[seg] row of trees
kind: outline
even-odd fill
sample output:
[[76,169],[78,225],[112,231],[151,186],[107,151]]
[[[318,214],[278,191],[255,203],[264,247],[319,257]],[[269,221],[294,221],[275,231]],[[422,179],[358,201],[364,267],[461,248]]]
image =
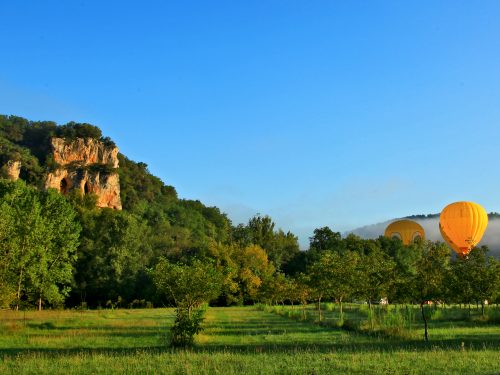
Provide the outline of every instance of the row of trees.
[[[248,223],[234,228],[227,222],[227,232],[211,227],[211,236],[198,232],[199,240],[195,245],[187,228],[167,219],[161,221],[161,215],[153,215],[150,222],[143,219],[152,213],[147,210],[142,215],[132,212],[96,208],[91,196],[63,196],[54,191],[41,191],[24,183],[0,180],[0,271],[1,305],[18,307],[23,301],[31,305],[59,305],[76,306],[84,302],[92,306],[120,303],[125,306],[137,301],[151,301],[155,306],[175,302],[169,295],[159,296],[151,273],[162,259],[173,264],[191,264],[194,260],[213,266],[221,276],[219,297],[213,302],[220,305],[252,303],[256,301],[271,303],[303,303],[313,301],[335,300],[339,303],[352,300],[377,301],[384,296],[397,303],[423,302],[431,300],[471,304],[499,298],[498,276],[500,272],[498,261],[487,256],[487,247],[476,248],[467,259],[453,258],[446,244],[424,241],[405,246],[398,240],[381,237],[375,240],[364,240],[352,234],[344,238],[326,227],[314,230],[309,251],[298,251],[296,236],[275,229],[270,217],[255,216]],[[289,259],[285,262],[277,256],[279,250]],[[200,209],[211,212],[209,208],[198,204]],[[179,236],[184,231],[188,238]]]
[[[141,214],[132,210],[117,211],[96,208],[94,197],[74,195],[64,196],[53,190],[43,191],[19,181],[0,180],[0,307],[13,306],[17,308],[22,304],[28,306],[78,306],[84,303],[90,307],[145,305],[147,300],[156,306],[172,302],[158,297],[150,270],[154,268],[162,258],[175,262],[189,263],[193,258],[208,263],[213,263],[224,276],[221,284],[222,294],[218,300],[219,304],[250,303],[257,298],[259,289],[265,278],[275,273],[277,268],[269,259],[267,251],[258,245],[242,243],[232,239],[230,222],[220,221],[225,230],[220,230],[202,214],[226,220],[215,208],[208,208],[197,202],[175,200],[169,208],[161,207],[155,212],[152,204]],[[289,247],[289,238],[280,231],[274,231],[273,249],[279,249],[281,242]],[[248,226],[241,226],[239,230],[251,231],[250,226],[262,221],[270,221],[267,217],[256,216],[250,220]],[[173,218],[168,215],[172,212],[176,214]]]
[[[400,240],[381,237],[375,240],[364,240],[352,235],[338,241],[338,246],[317,251],[311,250],[305,254],[309,260],[304,271],[293,275],[276,275],[271,281],[272,286],[264,289],[262,296],[265,302],[272,303],[287,301],[291,302],[333,300],[340,304],[347,300],[365,301],[369,304],[386,298],[393,303],[416,303],[423,304],[429,301],[438,301],[442,303],[480,304],[484,307],[485,301],[498,302],[500,298],[500,261],[487,255],[488,247],[474,248],[467,258],[454,257],[448,247],[443,242],[418,241],[405,247]],[[312,237],[311,244],[316,241],[318,237]],[[323,228],[316,231],[323,231],[328,228]]]
[[[373,302],[378,303],[382,300],[403,304],[419,304],[425,326],[425,337],[427,341],[427,320],[423,306],[429,303],[449,303],[470,304],[481,304],[483,315],[485,302],[500,301],[500,261],[487,256],[487,247],[473,249],[468,258],[452,258],[449,248],[441,242],[419,241],[405,247],[400,240],[381,237],[376,240],[363,240],[352,235],[343,239],[328,228],[320,228],[311,239],[312,249],[325,239],[324,234],[328,233],[328,247],[321,246],[304,254],[308,260],[305,271],[290,275],[274,270],[262,275],[261,283],[254,291],[255,300],[269,304],[301,303],[305,315],[305,305],[311,302],[317,303],[319,320],[322,320],[321,302],[326,301],[337,301],[342,321],[343,311],[342,304],[346,301],[366,301],[371,311]],[[192,314],[203,302],[207,302],[224,292],[227,269],[209,261],[201,262],[196,259],[188,264],[172,264],[163,258],[154,271],[157,288],[177,306],[177,319],[173,329],[177,335],[172,343],[185,345],[191,342],[193,335],[199,331],[201,322],[199,313]],[[191,330],[181,330],[186,327],[197,327]],[[183,340],[178,339],[179,331],[182,335]]]

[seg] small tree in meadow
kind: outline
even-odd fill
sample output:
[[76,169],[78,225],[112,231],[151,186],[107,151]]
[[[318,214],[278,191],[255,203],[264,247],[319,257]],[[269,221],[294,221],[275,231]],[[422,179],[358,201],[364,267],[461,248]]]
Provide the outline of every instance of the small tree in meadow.
[[307,273],[309,285],[312,291],[312,297],[316,300],[318,309],[318,320],[321,322],[323,318],[321,307],[321,302],[323,298],[331,297],[331,293],[334,283],[331,277],[331,270],[337,258],[337,254],[330,251],[324,251],[321,255],[319,259],[307,267]]
[[493,257],[487,257],[488,248],[484,246],[483,247],[473,249],[469,254],[468,258],[463,261],[466,263],[465,271],[470,281],[470,288],[475,302],[480,301],[482,315],[484,318],[484,312],[485,300],[491,300],[498,287],[499,278],[496,261]]
[[373,331],[374,326],[372,304],[373,301],[379,301],[387,296],[394,281],[393,274],[396,266],[394,261],[377,247],[373,247],[368,254],[361,256],[359,263],[359,281],[357,284],[357,295],[367,300],[369,306],[370,318],[370,324]]
[[301,274],[295,275],[291,283],[293,287],[292,298],[300,302],[302,310],[302,319],[306,320],[306,309],[308,301],[312,298],[313,293],[313,289],[311,288],[309,278],[306,274],[300,273]]
[[200,307],[211,300],[218,297],[222,288],[223,277],[210,262],[204,263],[196,259],[190,264],[178,264],[170,263],[167,259],[161,258],[154,272],[154,278],[156,286],[159,292],[169,295],[172,299],[176,307],[176,318],[174,324],[171,329],[171,335],[170,344],[173,346],[186,346],[192,344],[194,340],[194,335],[198,334],[202,329],[201,325],[203,321],[203,311]]
[[413,285],[413,294],[415,299],[419,302],[423,321],[424,321],[424,339],[428,342],[428,323],[423,306],[429,301],[437,301],[446,296],[446,288],[445,284],[449,273],[450,250],[444,243],[436,243],[428,241],[422,241],[419,245],[414,247],[414,250],[419,252],[419,259],[416,263],[416,273],[412,281]]

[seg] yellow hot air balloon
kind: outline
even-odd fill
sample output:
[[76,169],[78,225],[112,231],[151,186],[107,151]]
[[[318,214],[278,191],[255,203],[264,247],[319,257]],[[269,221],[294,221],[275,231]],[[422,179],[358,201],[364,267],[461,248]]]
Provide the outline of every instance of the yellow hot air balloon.
[[402,241],[404,245],[407,245],[418,238],[425,239],[425,234],[424,230],[421,225],[411,220],[398,220],[388,225],[385,231],[384,235],[389,238],[398,238]]
[[478,204],[471,202],[455,202],[445,207],[441,213],[439,227],[443,238],[458,255],[464,257],[479,243],[486,229],[488,222],[488,217],[486,212],[483,207]]

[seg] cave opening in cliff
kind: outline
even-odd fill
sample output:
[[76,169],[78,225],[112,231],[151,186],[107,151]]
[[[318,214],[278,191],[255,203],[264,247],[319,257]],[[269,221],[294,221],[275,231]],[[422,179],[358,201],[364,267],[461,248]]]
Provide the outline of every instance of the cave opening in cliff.
[[63,178],[60,183],[60,192],[63,194],[67,194],[69,189],[69,185],[67,179],[65,178]]
[[90,193],[90,187],[88,182],[86,182],[84,186],[84,195],[86,195]]

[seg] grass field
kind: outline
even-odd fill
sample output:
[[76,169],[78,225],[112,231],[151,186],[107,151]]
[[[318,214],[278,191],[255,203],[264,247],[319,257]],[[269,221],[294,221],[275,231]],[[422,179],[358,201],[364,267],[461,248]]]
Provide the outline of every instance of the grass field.
[[196,347],[186,350],[175,350],[165,347],[165,333],[173,320],[173,310],[167,309],[29,312],[0,311],[0,374],[44,373],[59,374],[100,374],[121,373],[156,374],[168,373],[179,374],[323,374],[336,373],[363,374],[367,373],[410,374],[416,373],[435,374],[449,373],[492,374],[500,373],[500,326],[470,322],[431,322],[431,343],[423,343],[419,334],[405,339],[357,333],[307,322],[298,321],[251,307],[231,307],[227,308],[211,308],[207,311],[205,329],[197,338]]

